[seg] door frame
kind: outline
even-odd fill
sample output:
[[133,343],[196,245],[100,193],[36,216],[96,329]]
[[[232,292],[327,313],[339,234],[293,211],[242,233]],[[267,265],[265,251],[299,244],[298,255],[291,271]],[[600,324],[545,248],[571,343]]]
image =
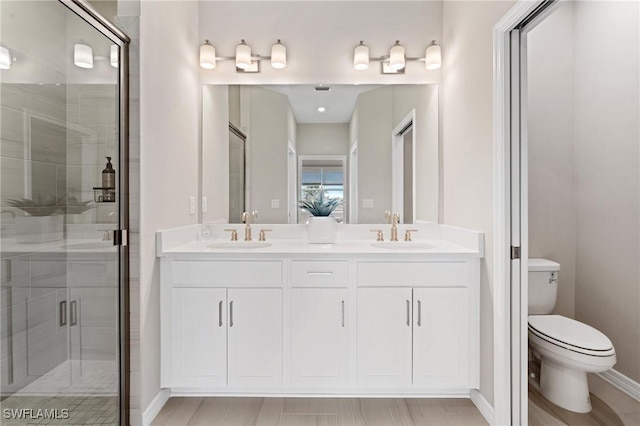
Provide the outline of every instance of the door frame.
[[494,227],[493,231],[494,247],[494,425],[517,424],[526,425],[528,420],[527,359],[527,315],[528,227],[526,109],[526,71],[526,33],[550,14],[563,0],[544,0],[524,1],[520,0],[493,28],[494,71]]
[[130,309],[130,267],[129,263],[130,251],[128,242],[130,185],[129,180],[129,54],[130,38],[116,26],[104,17],[85,0],[57,0],[106,37],[120,48],[118,75],[118,113],[119,159],[118,166],[120,170],[118,181],[119,207],[118,217],[119,227],[113,238],[117,236],[119,240],[118,257],[119,262],[118,277],[118,307],[119,335],[118,339],[119,349],[119,419],[121,425],[129,425],[130,415],[129,411],[130,403],[130,319],[129,315]]
[[[416,186],[415,182],[416,140],[416,110],[412,109],[394,128],[391,133],[392,151],[392,212],[398,213],[400,219],[404,218],[404,139],[404,135],[409,128],[412,130],[412,189],[413,207],[412,216],[414,223],[416,217],[415,212]],[[400,223],[404,223],[402,219]]]

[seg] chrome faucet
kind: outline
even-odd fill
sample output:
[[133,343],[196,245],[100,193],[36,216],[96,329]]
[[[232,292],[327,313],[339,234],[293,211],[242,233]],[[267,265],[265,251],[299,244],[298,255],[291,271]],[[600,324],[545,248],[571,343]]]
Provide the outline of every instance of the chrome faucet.
[[251,219],[251,217],[256,218],[258,214],[258,210],[255,210],[250,213],[245,211],[242,215],[242,219],[245,224],[245,236],[244,241],[252,241]]
[[398,241],[398,234],[397,225],[399,221],[399,217],[398,213],[393,213],[391,223],[392,223],[391,230],[391,234],[390,241]]

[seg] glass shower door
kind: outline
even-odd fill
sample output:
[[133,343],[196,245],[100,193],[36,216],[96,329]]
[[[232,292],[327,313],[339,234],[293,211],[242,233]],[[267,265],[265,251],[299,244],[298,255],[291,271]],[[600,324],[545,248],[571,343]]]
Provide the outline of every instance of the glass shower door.
[[[1,1],[0,69],[0,251],[2,284],[0,296],[0,379],[2,424],[119,424],[121,384],[120,305],[122,282],[122,247],[113,243],[122,227],[122,198],[119,190],[123,172],[120,168],[121,149],[120,100],[120,46],[59,1]],[[107,166],[107,157],[111,158],[115,174]],[[2,62],[4,52],[9,52],[9,61]]]

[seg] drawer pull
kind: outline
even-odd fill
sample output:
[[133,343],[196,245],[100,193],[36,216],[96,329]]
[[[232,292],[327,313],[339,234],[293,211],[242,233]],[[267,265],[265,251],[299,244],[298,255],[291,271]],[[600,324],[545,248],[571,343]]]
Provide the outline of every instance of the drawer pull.
[[223,301],[219,301],[219,327],[222,327],[223,325],[222,315],[222,311]]
[[418,316],[417,325],[420,326],[422,325],[421,318],[421,302],[422,301],[418,300]]
[[406,300],[406,316],[407,314],[406,321],[406,325],[409,326],[411,325],[410,318],[410,301],[408,300]]
[[233,327],[234,323],[233,322],[233,301],[231,301],[230,304],[229,312],[230,316],[230,320],[229,325],[231,327]]
[[326,272],[318,271],[309,271],[306,273],[310,276],[332,276],[332,272],[330,271]]
[[70,313],[70,326],[74,326],[77,325],[77,301],[75,300],[70,303],[71,312]]
[[67,323],[67,301],[61,301],[59,304],[59,326],[65,326]]
[[343,301],[341,301],[341,325],[344,329],[345,325],[345,302]]

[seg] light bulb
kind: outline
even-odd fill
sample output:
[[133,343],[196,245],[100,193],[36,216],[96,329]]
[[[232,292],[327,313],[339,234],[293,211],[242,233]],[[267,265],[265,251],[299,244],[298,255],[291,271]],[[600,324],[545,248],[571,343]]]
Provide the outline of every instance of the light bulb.
[[285,68],[287,63],[286,50],[286,46],[282,44],[280,40],[278,39],[276,44],[273,45],[271,51],[271,66],[277,69],[281,69]]
[[74,45],[74,64],[78,67],[88,69],[93,68],[93,52],[91,47],[85,44],[78,43]]
[[215,48],[210,44],[209,40],[205,40],[205,43],[200,46],[200,67],[207,69],[212,69],[216,67],[216,63]]
[[11,68],[11,64],[12,62],[10,52],[8,48],[0,46],[0,69],[4,69],[7,70]]
[[360,41],[360,44],[355,48],[354,53],[354,68],[357,70],[365,70],[369,68],[369,48],[365,45],[364,45],[363,41]]
[[441,52],[441,46],[437,45],[435,40],[433,40],[426,50],[425,57],[425,66],[427,70],[436,70],[440,68],[442,63]]

